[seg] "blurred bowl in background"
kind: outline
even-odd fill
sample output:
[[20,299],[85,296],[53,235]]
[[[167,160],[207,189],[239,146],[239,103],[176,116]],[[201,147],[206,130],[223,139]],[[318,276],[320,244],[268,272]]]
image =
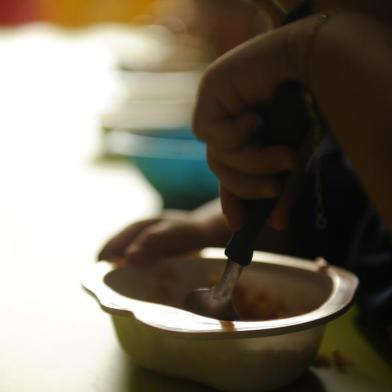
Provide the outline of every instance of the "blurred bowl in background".
[[206,162],[204,145],[194,138],[190,127],[197,88],[202,72],[196,69],[179,72],[124,71],[118,73],[122,93],[101,118],[103,132],[103,153],[107,156],[124,158],[136,165],[148,181],[162,196],[164,208],[192,209],[218,196],[217,181],[210,171]]
[[216,179],[209,169],[205,157],[205,149],[204,144],[195,139],[189,126],[175,129],[142,130],[132,129],[110,129],[105,132],[103,142],[104,155],[124,157],[137,166],[141,172],[150,183],[162,196],[164,208],[192,209],[218,196],[218,188]]
[[[122,99],[116,103],[113,109],[101,116],[101,120],[102,128],[107,131],[117,128],[136,130],[140,133],[148,132],[171,131],[181,130],[185,128],[189,129],[192,117],[192,111],[194,104],[193,100],[178,99],[172,98],[153,98],[151,94],[158,94],[157,91],[153,92],[148,87],[152,85],[146,84],[146,89],[142,98]],[[138,95],[142,94],[138,91]]]

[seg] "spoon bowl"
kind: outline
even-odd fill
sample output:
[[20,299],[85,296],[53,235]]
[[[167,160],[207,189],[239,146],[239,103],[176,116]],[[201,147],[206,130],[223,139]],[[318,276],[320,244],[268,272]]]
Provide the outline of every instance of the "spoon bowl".
[[216,286],[212,288],[200,288],[193,291],[188,294],[185,301],[185,309],[197,314],[216,319],[230,321],[239,320],[239,315],[232,301],[231,296],[228,298],[224,298],[217,293]]
[[238,264],[229,259],[226,264],[225,269],[221,278],[217,285],[211,288],[199,288],[190,292],[185,299],[185,309],[197,314],[216,319],[230,321],[239,320],[239,315],[232,301],[233,290],[240,277],[243,268]]

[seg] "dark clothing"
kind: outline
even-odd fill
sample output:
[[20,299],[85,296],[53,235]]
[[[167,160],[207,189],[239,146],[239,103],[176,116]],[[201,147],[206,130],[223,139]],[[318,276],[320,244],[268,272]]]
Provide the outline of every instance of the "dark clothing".
[[[309,210],[309,205],[315,206],[314,165],[310,165],[309,174],[305,186],[305,196],[301,199],[299,211],[295,221],[304,222],[305,230],[301,235],[304,247],[310,249],[307,257],[321,256],[331,263],[348,269],[355,273],[360,279],[357,301],[364,312],[375,321],[387,324],[392,324],[392,242],[387,229],[378,216],[362,187],[352,168],[350,163],[331,136],[327,137],[320,146],[321,160],[322,192],[328,224],[325,230],[317,230],[315,224],[316,218],[313,207]],[[303,211],[309,211],[304,216]]]

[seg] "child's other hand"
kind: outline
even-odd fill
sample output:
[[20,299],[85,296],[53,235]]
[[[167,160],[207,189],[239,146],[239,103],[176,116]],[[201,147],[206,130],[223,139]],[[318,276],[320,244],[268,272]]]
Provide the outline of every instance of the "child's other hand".
[[224,244],[219,235],[215,236],[211,233],[205,222],[197,217],[193,212],[174,211],[166,211],[160,216],[155,218],[142,220],[131,224],[108,241],[98,255],[98,260],[113,260],[124,259],[128,263],[144,265],[152,263],[164,257],[179,255],[186,252],[195,251],[207,246],[221,246]]

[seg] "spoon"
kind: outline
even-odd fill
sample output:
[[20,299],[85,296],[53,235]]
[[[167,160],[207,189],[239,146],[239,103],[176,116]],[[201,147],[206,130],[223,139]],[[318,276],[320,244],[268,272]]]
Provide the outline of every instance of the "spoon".
[[226,264],[225,269],[221,278],[217,285],[211,288],[200,288],[190,292],[187,296],[185,302],[185,308],[190,311],[208,317],[216,318],[222,320],[239,320],[239,315],[232,301],[232,293],[242,271],[242,266],[229,259]]
[[[211,288],[201,288],[191,291],[185,298],[185,309],[203,316],[230,321],[239,320],[239,315],[232,301],[232,297],[235,286],[241,274],[243,267],[249,264],[252,259],[255,242],[259,234],[275,205],[276,199],[243,200],[245,211],[245,222],[242,228],[233,234],[225,249],[225,253],[228,258],[222,277],[216,286]],[[286,81],[279,86],[272,100],[257,108],[263,119],[263,128],[258,132],[250,143],[256,143],[262,146],[280,145],[284,144],[298,149],[305,135],[310,127],[310,121],[302,87],[299,83],[292,81]]]
[[239,315],[232,301],[232,295],[236,284],[241,274],[243,267],[247,265],[251,262],[253,255],[254,244],[261,229],[273,208],[275,204],[275,199],[261,199],[254,201],[244,201],[245,213],[245,224],[240,230],[234,233],[225,248],[225,253],[228,258],[224,271],[220,280],[217,285],[211,288],[201,288],[191,291],[187,296],[185,300],[185,308],[190,311],[208,317],[231,321],[235,320],[239,320]]

